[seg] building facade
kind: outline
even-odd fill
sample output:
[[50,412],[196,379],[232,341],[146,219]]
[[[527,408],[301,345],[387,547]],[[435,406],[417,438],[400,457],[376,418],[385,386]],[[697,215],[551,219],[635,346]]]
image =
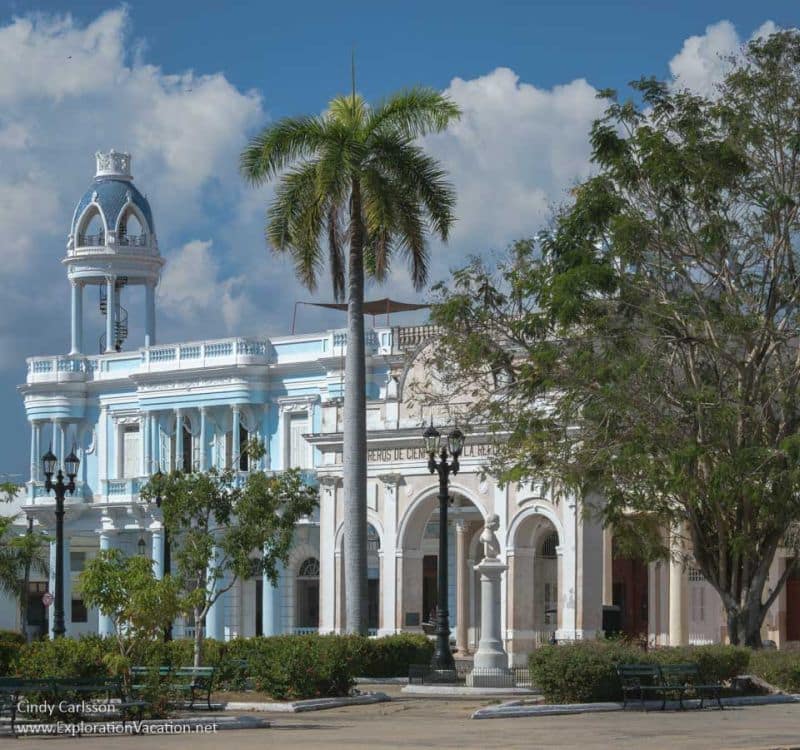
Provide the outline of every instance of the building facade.
[[[65,504],[66,633],[110,632],[110,622],[82,605],[79,572],[98,550],[115,548],[152,557],[158,576],[163,574],[163,531],[159,511],[139,498],[139,489],[154,472],[229,467],[243,473],[300,467],[320,486],[320,509],[297,526],[293,550],[276,587],[257,578],[239,582],[218,601],[206,620],[207,636],[217,638],[309,631],[338,632],[344,628],[342,461],[342,397],[347,338],[344,330],[268,338],[238,338],[157,344],[155,291],[162,265],[151,207],[132,182],[129,154],[98,154],[95,180],[77,204],[63,261],[71,288],[71,346],[68,354],[28,359],[26,383],[19,387],[30,426],[30,475],[23,511],[45,529],[54,529],[54,499],[44,491],[40,457],[50,444],[60,460],[73,448],[81,461],[76,491]],[[509,565],[503,580],[501,611],[506,647],[514,664],[544,640],[594,638],[601,629],[603,604],[619,605],[624,628],[660,643],[709,642],[725,638],[718,595],[690,566],[667,562],[648,565],[614,557],[613,534],[582,515],[578,502],[555,499],[543,485],[500,486],[481,471],[492,446],[487,436],[470,434],[451,486],[448,561],[438,560],[437,478],[429,473],[421,439],[425,423],[433,416],[440,429],[447,429],[447,409],[422,410],[412,384],[426,380],[424,352],[430,328],[385,326],[367,330],[368,526],[369,621],[371,633],[422,632],[435,607],[438,565],[449,566],[449,606],[453,636],[461,653],[476,649],[480,634],[479,541],[484,519],[494,512],[500,520],[501,559]],[[765,635],[781,643],[799,638],[800,612],[791,588],[778,599]],[[96,343],[84,336],[84,292],[96,285],[104,329]],[[143,341],[132,345],[127,339],[137,313],[122,306],[133,287],[144,286]],[[37,581],[30,592],[34,627],[48,629],[40,594],[53,582]],[[240,448],[251,436],[262,440],[268,452],[257,462],[249,461]],[[188,628],[177,624],[176,635],[188,635]],[[7,627],[14,607],[5,607]]]

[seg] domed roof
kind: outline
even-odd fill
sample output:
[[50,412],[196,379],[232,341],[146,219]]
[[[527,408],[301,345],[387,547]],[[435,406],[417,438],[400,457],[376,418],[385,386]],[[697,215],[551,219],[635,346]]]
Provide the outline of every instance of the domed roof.
[[151,208],[147,200],[133,183],[130,173],[130,163],[131,159],[129,154],[112,151],[110,153],[97,153],[97,171],[94,181],[87,189],[76,206],[72,220],[71,233],[76,234],[78,230],[77,224],[88,205],[94,202],[99,207],[109,231],[115,231],[122,211],[130,201],[137,208],[148,224],[141,229],[152,235],[155,231]]

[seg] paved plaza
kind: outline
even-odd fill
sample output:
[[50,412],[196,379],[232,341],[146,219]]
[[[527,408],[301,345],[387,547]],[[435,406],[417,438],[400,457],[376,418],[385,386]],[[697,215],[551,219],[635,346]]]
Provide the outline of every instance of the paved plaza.
[[225,745],[241,750],[288,747],[294,750],[317,750],[323,748],[378,750],[385,748],[455,748],[462,750],[473,748],[560,748],[564,750],[595,748],[697,750],[736,748],[800,748],[800,705],[779,705],[735,709],[677,712],[637,712],[472,721],[469,717],[483,702],[398,698],[389,703],[360,707],[351,707],[298,715],[272,714],[273,728],[258,730],[240,730],[201,735],[66,739],[24,739],[24,749],[43,748],[53,750],[53,743],[130,750],[209,750]]

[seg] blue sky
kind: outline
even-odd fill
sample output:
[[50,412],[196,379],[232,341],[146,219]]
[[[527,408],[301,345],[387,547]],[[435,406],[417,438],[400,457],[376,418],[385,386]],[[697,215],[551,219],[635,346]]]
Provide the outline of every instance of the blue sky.
[[[25,356],[62,353],[68,349],[67,284],[60,263],[74,205],[93,176],[93,151],[113,147],[132,151],[136,184],[149,196],[167,266],[158,295],[159,338],[172,341],[239,334],[279,335],[288,332],[293,302],[311,297],[293,281],[290,266],[267,252],[262,235],[263,209],[271,188],[254,191],[241,184],[235,161],[247,138],[268,122],[283,115],[321,111],[328,100],[349,87],[350,50],[355,46],[359,90],[371,100],[407,85],[426,84],[446,91],[463,107],[463,120],[447,134],[428,139],[425,145],[449,170],[459,195],[458,223],[448,248],[434,246],[433,281],[468,254],[494,249],[541,229],[553,204],[565,199],[567,189],[590,172],[586,132],[601,108],[594,95],[602,87],[621,88],[644,73],[707,93],[725,70],[724,58],[753,35],[796,24],[797,2],[514,2],[294,3],[236,2],[33,3],[0,1],[0,214],[3,314],[0,324],[0,471],[28,475],[28,432],[16,385],[25,380]],[[396,269],[385,291],[395,296],[411,296],[404,269]],[[141,303],[135,296],[128,304],[132,317],[131,348],[141,341]],[[303,328],[337,326],[339,319],[304,314]],[[100,317],[90,312],[86,340],[93,341],[100,332]],[[330,287],[324,280],[316,297],[328,299]]]

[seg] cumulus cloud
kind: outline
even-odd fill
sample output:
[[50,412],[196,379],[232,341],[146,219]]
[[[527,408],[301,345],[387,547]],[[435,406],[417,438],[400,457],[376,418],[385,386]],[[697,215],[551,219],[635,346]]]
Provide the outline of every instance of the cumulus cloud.
[[236,333],[238,324],[249,314],[250,303],[243,294],[244,275],[230,276],[222,279],[219,259],[213,254],[213,240],[192,240],[167,257],[168,262],[163,273],[158,298],[160,312],[177,319],[182,323],[189,319],[199,320],[209,337]]
[[[731,60],[741,53],[744,42],[731,22],[726,19],[706,27],[705,32],[701,35],[690,36],[685,40],[681,49],[669,62],[669,68],[673,79],[672,83],[675,88],[686,88],[705,96],[714,96],[716,87],[731,67]],[[777,31],[779,27],[773,22],[768,20],[751,34],[750,39],[765,37]]]

